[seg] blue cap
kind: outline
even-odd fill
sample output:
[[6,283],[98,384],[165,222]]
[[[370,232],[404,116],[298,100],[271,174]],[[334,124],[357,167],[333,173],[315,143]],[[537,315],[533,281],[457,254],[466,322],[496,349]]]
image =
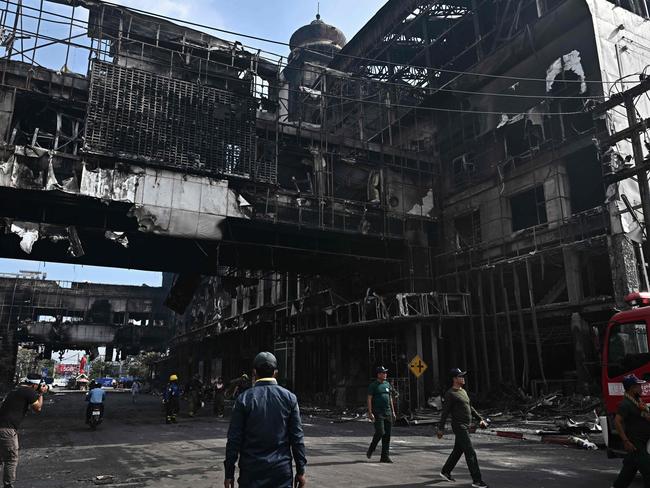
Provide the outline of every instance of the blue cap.
[[646,383],[646,381],[639,379],[636,375],[632,374],[631,374],[624,377],[623,380],[624,389],[626,390],[630,388],[632,386],[636,384],[642,384]]
[[388,371],[388,369],[383,366],[380,366],[376,368],[376,374],[387,373]]
[[467,371],[463,371],[459,368],[452,368],[450,371],[450,376],[453,377],[464,377],[467,373]]

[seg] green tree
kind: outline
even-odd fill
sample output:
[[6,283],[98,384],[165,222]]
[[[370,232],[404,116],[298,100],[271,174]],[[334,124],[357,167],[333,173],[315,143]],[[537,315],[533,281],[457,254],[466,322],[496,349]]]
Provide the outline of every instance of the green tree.
[[144,352],[134,356],[130,356],[127,360],[125,365],[128,373],[131,376],[150,379],[156,362],[160,360],[162,354],[155,352]]
[[28,374],[36,371],[37,364],[38,360],[38,352],[32,349],[28,349],[20,347],[18,350],[17,354],[16,373],[19,378],[23,378]]
[[37,350],[19,347],[17,357],[16,372],[19,378],[23,378],[30,373],[42,374],[43,369],[47,369],[49,376],[53,376],[55,361],[49,358],[41,359]]
[[115,377],[119,371],[119,367],[114,363],[105,361],[101,359],[97,359],[91,362],[90,371],[90,378],[94,379],[102,377]]

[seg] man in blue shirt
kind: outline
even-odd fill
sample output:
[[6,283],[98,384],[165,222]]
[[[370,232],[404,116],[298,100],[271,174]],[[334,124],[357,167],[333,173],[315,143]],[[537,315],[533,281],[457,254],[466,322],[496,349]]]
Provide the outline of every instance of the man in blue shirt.
[[177,415],[180,409],[179,400],[181,392],[178,382],[178,376],[175,374],[170,375],[168,384],[167,384],[163,393],[163,401],[165,406],[166,422],[168,424],[177,422]]
[[[239,457],[240,476],[238,482],[240,488],[289,488],[306,486],[305,473],[306,462],[302,426],[297,399],[295,395],[277,384],[277,361],[274,355],[268,352],[261,352],[254,359],[254,373],[257,380],[253,387],[239,395],[234,405],[227,439],[224,488],[234,488],[235,465]],[[294,481],[292,470],[292,457],[296,465],[296,476]]]
[[88,403],[86,411],[86,423],[88,424],[90,421],[90,417],[92,412],[93,406],[98,405],[100,409],[100,417],[103,418],[104,410],[104,402],[106,393],[98,383],[92,382],[90,385],[90,389],[86,396],[86,400]]

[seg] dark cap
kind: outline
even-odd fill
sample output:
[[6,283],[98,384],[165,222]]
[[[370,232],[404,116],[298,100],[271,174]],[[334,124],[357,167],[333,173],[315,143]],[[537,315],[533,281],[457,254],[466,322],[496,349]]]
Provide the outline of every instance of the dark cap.
[[257,354],[254,360],[253,365],[254,369],[268,368],[273,369],[277,369],[277,359],[272,353],[268,352],[261,352]]
[[384,373],[388,373],[389,370],[383,366],[380,366],[375,369],[376,374]]
[[467,371],[463,371],[459,368],[454,368],[450,370],[450,376],[453,377],[464,377],[467,373]]
[[27,376],[23,381],[24,383],[31,384],[39,384],[43,381],[41,375],[39,375],[35,373],[31,373],[27,375]]
[[636,375],[632,374],[631,374],[624,377],[623,380],[624,389],[626,390],[630,388],[632,386],[636,384],[642,384],[646,383],[646,381],[639,379]]

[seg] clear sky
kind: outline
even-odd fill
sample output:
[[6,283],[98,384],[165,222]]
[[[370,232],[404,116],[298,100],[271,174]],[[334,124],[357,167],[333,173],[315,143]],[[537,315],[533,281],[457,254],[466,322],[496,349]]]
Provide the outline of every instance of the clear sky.
[[[114,0],[113,2],[149,12],[264,38],[287,42],[296,29],[314,20],[319,2],[314,0]],[[21,270],[46,272],[49,279],[72,281],[89,281],[122,284],[146,284],[158,287],[161,283],[161,274],[141,271],[17,260],[0,259],[0,273],[15,273]],[[320,0],[320,11],[322,20],[341,29],[349,40],[376,12],[387,0]],[[58,45],[39,50],[36,58],[38,63],[57,69],[64,65],[65,50]],[[231,40],[239,40],[242,44],[273,52],[284,56],[288,55],[288,47],[256,41],[250,39],[207,31],[213,35]],[[82,50],[73,50],[69,52],[68,66],[77,71],[82,71],[88,54]],[[69,26],[49,24],[47,34],[53,38],[67,38]],[[47,10],[69,15],[70,8],[45,2]],[[31,20],[25,19],[25,29],[35,29],[36,18]],[[24,5],[38,8],[39,0],[25,0]],[[76,19],[86,20],[87,14],[78,10],[75,15]],[[82,34],[84,30],[76,27],[71,34]],[[33,11],[26,8],[27,15],[35,15]],[[85,44],[82,37],[74,41]]]
[[[318,6],[318,0],[206,0],[118,0],[117,3],[160,14],[213,26],[222,29],[254,35],[260,37],[287,42],[294,31],[301,26],[314,20]],[[320,11],[323,20],[341,29],[349,40],[387,0],[320,0]],[[288,48],[281,46],[276,46],[239,38],[243,44],[249,44],[281,54],[288,54]],[[232,38],[232,36],[214,34],[220,37]]]

